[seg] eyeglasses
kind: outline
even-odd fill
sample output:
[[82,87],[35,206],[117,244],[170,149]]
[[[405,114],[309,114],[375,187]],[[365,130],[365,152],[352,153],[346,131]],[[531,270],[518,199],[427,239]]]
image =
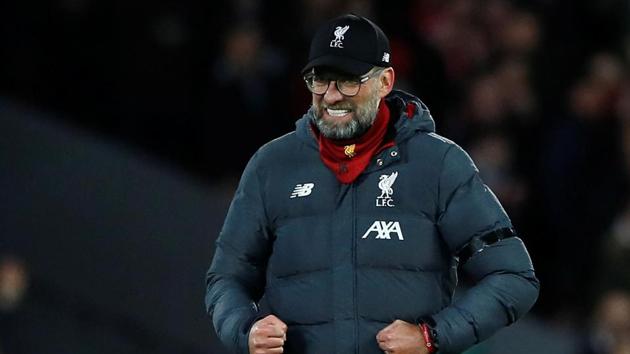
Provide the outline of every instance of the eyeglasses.
[[307,88],[314,94],[323,95],[327,92],[331,81],[334,81],[337,89],[341,94],[347,97],[351,97],[356,96],[359,92],[362,84],[366,82],[371,78],[381,73],[384,69],[378,69],[358,77],[346,76],[342,76],[335,74],[328,73],[318,74],[312,72],[304,76]]

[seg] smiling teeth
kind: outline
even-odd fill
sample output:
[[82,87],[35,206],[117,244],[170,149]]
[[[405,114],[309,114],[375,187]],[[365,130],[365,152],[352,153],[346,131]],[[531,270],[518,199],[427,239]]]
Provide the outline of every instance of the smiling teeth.
[[350,111],[351,110],[339,109],[338,110],[327,108],[327,111],[329,115],[334,116],[342,116],[348,114]]

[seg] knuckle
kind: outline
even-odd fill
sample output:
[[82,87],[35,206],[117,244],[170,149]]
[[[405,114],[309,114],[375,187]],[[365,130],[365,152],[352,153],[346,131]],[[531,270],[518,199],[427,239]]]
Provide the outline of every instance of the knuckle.
[[255,345],[258,348],[264,348],[268,345],[267,344],[266,338],[259,338]]

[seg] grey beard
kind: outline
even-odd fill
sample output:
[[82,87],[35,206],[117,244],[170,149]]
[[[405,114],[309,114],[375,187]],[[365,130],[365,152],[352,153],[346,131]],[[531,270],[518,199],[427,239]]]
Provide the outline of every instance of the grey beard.
[[325,137],[330,139],[341,140],[357,138],[366,132],[374,123],[378,110],[380,99],[376,93],[365,104],[353,110],[354,116],[352,121],[342,126],[330,124],[330,123],[323,120],[322,117],[324,107],[320,105],[320,108],[315,107],[314,120],[320,133]]

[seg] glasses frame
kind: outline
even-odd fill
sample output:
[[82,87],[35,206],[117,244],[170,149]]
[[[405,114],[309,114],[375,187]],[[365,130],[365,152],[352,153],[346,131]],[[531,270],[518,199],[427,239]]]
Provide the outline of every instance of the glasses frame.
[[314,92],[311,85],[309,85],[309,80],[312,80],[315,75],[314,69],[309,73],[303,77],[303,78],[308,89],[311,93],[320,96],[322,96],[326,94],[330,87],[331,82],[335,81],[335,86],[337,90],[341,94],[346,97],[354,97],[359,93],[363,83],[367,82],[370,79],[381,73],[386,69],[382,68],[377,68],[371,70],[367,73],[363,75],[358,77],[357,81],[359,85],[356,93],[352,95],[348,95],[342,92],[339,86],[339,80],[333,80],[327,79],[328,82],[325,90],[321,93]]

